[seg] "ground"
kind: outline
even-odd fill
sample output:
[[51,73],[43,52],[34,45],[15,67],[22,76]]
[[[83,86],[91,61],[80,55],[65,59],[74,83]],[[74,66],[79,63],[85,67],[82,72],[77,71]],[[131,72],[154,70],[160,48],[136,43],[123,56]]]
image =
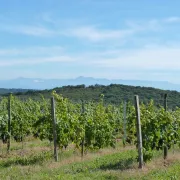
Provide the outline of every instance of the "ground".
[[11,150],[9,154],[7,154],[6,149],[6,145],[1,144],[0,149],[0,179],[10,179],[14,180],[25,179],[36,179],[40,180],[61,179],[79,179],[112,179],[116,180],[121,179],[128,179],[135,180],[133,179],[154,180],[158,179],[161,180],[176,180],[180,179],[180,150],[177,148],[169,152],[168,158],[165,162],[163,159],[162,152],[156,152],[154,157],[151,162],[146,163],[142,170],[138,169],[138,164],[136,159],[137,155],[137,152],[134,146],[129,146],[123,147],[121,141],[117,143],[117,148],[114,149],[110,147],[102,149],[97,151],[89,152],[82,158],[78,150],[74,151],[73,145],[70,145],[67,150],[59,151],[59,161],[55,163],[52,155],[53,151],[53,144],[51,144],[47,141],[42,141],[29,137],[24,143],[20,143],[12,142]]

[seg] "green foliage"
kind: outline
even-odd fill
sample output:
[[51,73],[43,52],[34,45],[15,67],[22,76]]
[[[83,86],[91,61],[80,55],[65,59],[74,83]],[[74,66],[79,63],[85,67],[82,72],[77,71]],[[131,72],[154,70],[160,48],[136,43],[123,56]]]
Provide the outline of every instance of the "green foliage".
[[[173,145],[179,143],[180,139],[179,129],[180,123],[180,117],[179,115],[180,111],[178,107],[175,111],[165,111],[164,108],[158,108],[155,106],[153,101],[151,100],[149,104],[145,105],[146,104],[140,104],[141,120],[142,138],[143,150],[144,160],[145,162],[152,159],[154,150],[162,150],[166,146],[167,146],[169,150]],[[127,139],[126,141],[130,143],[135,143],[137,147],[136,126],[136,117],[134,107],[131,106],[127,108],[131,108],[131,109],[128,113],[128,123],[127,128],[128,134]]]
[[[69,143],[73,143],[77,149],[82,148],[82,144],[85,147],[85,151],[90,150],[100,149],[108,146],[115,147],[116,137],[121,138],[123,137],[123,105],[121,104],[117,106],[105,103],[105,96],[102,94],[99,95],[99,102],[93,101],[73,102],[59,94],[53,91],[52,96],[54,96],[56,109],[55,115],[56,117],[56,121],[57,143],[60,149],[67,147]],[[161,107],[158,108],[152,100],[147,104],[143,103],[140,105],[141,119],[144,160],[147,161],[152,158],[154,150],[161,150],[166,146],[170,149],[175,144],[180,144],[180,108],[177,108],[173,111],[166,111]],[[41,99],[37,100],[28,99],[22,100],[15,96],[11,96],[11,136],[17,141],[23,141],[27,136],[32,135],[42,140],[44,139],[53,140],[53,132],[51,112],[51,105],[50,101],[41,96]],[[126,139],[124,139],[124,144],[128,143],[137,145],[136,128],[136,118],[135,109],[131,102],[127,102],[127,110]],[[5,143],[10,134],[8,132],[8,113],[7,109],[8,103],[8,98],[3,98],[0,102],[0,136],[4,143]]]
[[9,138],[8,129],[8,123],[7,125],[8,119],[7,104],[8,102],[6,98],[3,98],[0,104],[0,138],[2,139],[3,143],[6,143],[7,141],[8,136]]
[[[99,100],[99,96],[104,93],[104,100],[106,104],[112,104],[117,105],[124,100],[125,97],[128,101],[129,100],[132,104],[134,100],[134,95],[138,95],[137,94],[141,97],[141,101],[146,104],[152,99],[153,99],[156,106],[160,106],[163,105],[163,96],[166,92],[168,95],[168,106],[169,108],[174,110],[176,107],[180,107],[180,92],[174,91],[169,91],[157,89],[149,87],[131,86],[116,84],[112,84],[108,86],[100,85],[94,85],[86,87],[85,85],[71,86],[67,86],[59,87],[52,89],[54,90],[59,94],[60,94],[74,102],[78,102],[79,103],[81,99],[88,101],[93,101],[98,102]],[[40,93],[41,94],[47,99],[51,98],[51,94],[52,90],[47,90],[37,91],[33,90],[29,91],[25,90],[24,92],[19,90],[18,93],[12,91],[8,91],[7,93],[12,92],[20,98],[23,99],[27,99],[30,97],[37,100],[41,99]]]

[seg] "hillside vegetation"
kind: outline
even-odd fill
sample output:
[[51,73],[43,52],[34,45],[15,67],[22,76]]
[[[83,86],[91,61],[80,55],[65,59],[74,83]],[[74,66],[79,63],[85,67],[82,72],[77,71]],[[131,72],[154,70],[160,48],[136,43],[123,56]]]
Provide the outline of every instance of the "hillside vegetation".
[[28,91],[28,89],[12,89],[0,88],[0,95],[3,95],[9,93],[23,93]]
[[[111,103],[116,105],[120,103],[125,99],[132,102],[134,101],[134,95],[139,95],[141,103],[142,102],[147,103],[152,99],[153,99],[156,105],[163,105],[163,96],[166,92],[168,95],[168,106],[171,110],[177,107],[180,107],[180,92],[156,89],[151,87],[130,86],[124,85],[112,84],[108,86],[100,85],[95,85],[86,87],[85,85],[56,87],[56,88],[52,89],[54,90],[59,94],[63,94],[63,97],[66,97],[73,101],[78,102],[82,99],[87,101],[94,100],[92,101],[97,101],[98,100],[100,95],[104,93],[104,99],[107,104]],[[52,90],[34,91],[31,90],[23,92],[20,89],[19,93],[8,90],[6,94],[6,95],[10,92],[16,93],[14,94],[22,98],[26,98],[30,97],[34,99],[37,99],[42,94],[45,98],[49,98],[51,95]]]

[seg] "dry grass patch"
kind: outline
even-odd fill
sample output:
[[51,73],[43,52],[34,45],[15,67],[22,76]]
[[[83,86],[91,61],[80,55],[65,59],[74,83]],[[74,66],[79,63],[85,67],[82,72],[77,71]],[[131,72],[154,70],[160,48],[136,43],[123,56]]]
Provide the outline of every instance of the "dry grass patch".
[[[180,162],[180,152],[176,152],[174,155],[171,151],[168,155],[168,159],[166,160],[164,160],[162,156],[155,158],[151,161],[145,164],[146,165],[142,168],[144,169],[138,169],[138,167],[136,166],[132,169],[124,170],[123,173],[125,177],[141,177],[148,174],[149,173],[154,170],[166,170],[177,161]],[[115,175],[120,174],[116,171],[110,171],[110,173],[113,173]]]
[[[132,150],[136,148],[133,146],[127,146],[125,147],[119,146],[116,148],[106,148],[93,152],[89,152],[86,154],[85,154],[83,158],[82,158],[79,150],[78,150],[74,153],[71,154],[73,155],[65,159],[61,160],[60,155],[59,156],[59,162],[53,162],[55,161],[49,162],[47,162],[45,166],[46,166],[51,169],[58,168],[65,165],[77,162],[77,163],[86,161],[93,160],[96,158],[103,156],[112,154],[120,152],[124,152],[128,150]],[[68,151],[64,151],[61,153],[66,153],[69,151],[67,150]]]

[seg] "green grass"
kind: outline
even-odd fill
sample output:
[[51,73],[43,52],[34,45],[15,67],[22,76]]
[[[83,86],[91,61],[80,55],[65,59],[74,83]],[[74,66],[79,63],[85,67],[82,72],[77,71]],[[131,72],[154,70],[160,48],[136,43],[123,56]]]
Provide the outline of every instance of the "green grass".
[[[122,180],[126,179],[133,180],[137,180],[141,179],[146,180],[152,180],[156,179],[161,180],[176,180],[180,179],[180,152],[176,151],[174,156],[170,152],[170,158],[168,162],[167,167],[164,167],[162,157],[162,153],[156,151],[154,159],[150,162],[146,164],[144,170],[138,170],[138,164],[136,159],[137,153],[135,149],[131,147],[127,147],[124,149],[120,143],[116,149],[109,148],[94,152],[89,152],[82,160],[78,152],[74,153],[73,148],[70,148],[66,151],[59,152],[59,162],[55,163],[52,155],[53,149],[47,142],[41,142],[37,140],[33,140],[25,143],[24,150],[16,148],[16,143],[12,144],[12,150],[10,154],[5,154],[0,160],[0,179],[15,180],[27,179],[47,180],[54,179],[75,180],[73,179],[82,180],[94,179],[101,180]],[[19,151],[22,151],[22,156],[21,154]]]
[[145,180],[179,180],[180,178],[180,162],[177,161],[167,168],[159,168],[155,170],[154,170],[147,174],[141,177],[137,177],[136,179],[142,178],[140,179]]
[[[108,155],[103,155],[102,157],[98,157],[92,160],[89,160],[81,162],[76,162],[68,164],[63,166],[59,163],[60,168],[58,166],[54,168],[48,168],[48,163],[50,162],[45,162],[45,164],[39,164],[39,158],[29,158],[31,157],[25,159],[27,160],[22,159],[18,159],[18,161],[13,161],[7,160],[3,167],[1,164],[0,175],[0,176],[4,178],[15,179],[22,179],[25,173],[26,175],[26,179],[44,179],[48,178],[57,179],[63,179],[61,178],[68,179],[83,179],[88,177],[90,178],[94,177],[94,178],[102,176],[106,179],[106,177],[110,178],[110,175],[103,174],[102,172],[105,172],[109,170],[123,170],[133,168],[134,165],[135,167],[136,161],[136,151],[132,150],[129,150],[123,153],[116,153]],[[36,167],[38,167],[39,171],[35,173],[32,171],[36,170]],[[26,164],[29,168],[21,168]],[[9,169],[11,169],[11,173],[9,175]],[[33,167],[34,164],[35,166],[31,170],[31,166]],[[21,170],[19,169],[23,169],[23,173]],[[15,166],[17,165],[22,165],[20,166]],[[54,165],[56,165],[55,162]]]
[[43,152],[38,154],[32,154],[28,156],[17,156],[12,158],[8,158],[6,161],[2,161],[0,162],[0,166],[1,168],[6,167],[4,168],[8,167],[12,167],[14,165],[20,165],[24,166],[36,164],[42,164],[46,159],[46,161],[52,158],[52,154],[53,153],[45,151],[47,152]]

